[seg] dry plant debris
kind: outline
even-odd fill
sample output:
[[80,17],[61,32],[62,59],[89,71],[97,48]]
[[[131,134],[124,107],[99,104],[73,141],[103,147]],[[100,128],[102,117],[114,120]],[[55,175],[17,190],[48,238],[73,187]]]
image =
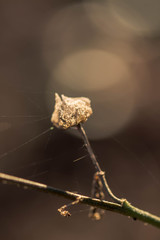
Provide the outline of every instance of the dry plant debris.
[[58,212],[62,215],[60,216],[66,217],[70,217],[71,215],[71,213],[67,210],[65,209],[67,208],[74,205],[79,203],[82,199],[82,197],[76,197],[78,198],[74,201],[66,205],[65,205],[58,209]]
[[72,127],[84,122],[89,118],[92,113],[91,103],[90,99],[83,97],[75,98],[67,97],[63,95],[62,94],[60,99],[60,97],[56,92],[55,94],[55,106],[54,111],[51,118],[51,123],[52,121],[53,125],[59,128],[68,129],[66,128]]
[[[146,224],[150,224],[156,227],[160,228],[160,217],[149,213],[133,206],[125,199],[116,197],[111,190],[107,182],[104,171],[102,171],[94,153],[91,146],[86,133],[81,123],[85,122],[89,117],[92,113],[92,109],[90,103],[90,99],[82,97],[78,98],[71,98],[61,95],[61,99],[58,94],[55,94],[55,108],[51,120],[54,125],[59,128],[66,129],[70,127],[74,127],[78,130],[82,137],[84,143],[86,147],[96,171],[93,177],[92,190],[92,197],[85,196],[71,192],[55,188],[36,182],[6,174],[0,172],[0,181],[4,184],[14,184],[22,187],[26,189],[30,188],[36,190],[47,193],[56,194],[72,200],[70,204],[63,206],[57,210],[62,216],[67,217],[71,216],[71,215],[67,208],[80,203],[86,204],[91,206],[89,217],[93,219],[98,220],[103,216],[104,210],[108,210],[132,217],[134,220],[138,219],[142,221]],[[113,201],[111,202],[105,201],[104,198],[103,188]],[[43,134],[49,131],[47,130]]]
[[[103,185],[100,178],[99,174],[96,172],[93,177],[92,188],[91,196],[98,199],[103,200],[104,200],[105,196],[103,190]],[[105,210],[101,209],[95,207],[91,207],[89,213],[89,217],[94,220],[100,220],[102,217],[104,213],[104,211]]]

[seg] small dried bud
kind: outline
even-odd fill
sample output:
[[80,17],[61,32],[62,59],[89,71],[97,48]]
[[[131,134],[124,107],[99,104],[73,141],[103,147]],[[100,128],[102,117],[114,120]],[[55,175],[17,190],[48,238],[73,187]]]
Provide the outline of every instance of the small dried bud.
[[64,210],[60,208],[59,210],[58,208],[58,212],[62,215],[60,216],[66,217],[70,217],[71,215],[69,211],[65,210]]
[[55,107],[54,111],[52,115],[51,122],[57,127],[65,129],[72,127],[84,122],[89,118],[92,113],[92,109],[90,104],[90,100],[89,99],[84,97],[76,98],[72,98],[61,95],[61,98],[56,92],[55,97]]
[[67,207],[72,206],[79,203],[81,200],[82,202],[82,197],[80,196],[81,197],[76,197],[78,198],[74,201],[66,205],[65,205],[58,209],[58,211],[61,215],[62,216],[67,217],[71,216],[71,213],[67,210],[66,209]]
[[96,220],[97,221],[101,219],[102,217],[100,212],[98,212],[99,209],[92,207],[91,206],[90,211],[88,217],[92,219],[92,220]]

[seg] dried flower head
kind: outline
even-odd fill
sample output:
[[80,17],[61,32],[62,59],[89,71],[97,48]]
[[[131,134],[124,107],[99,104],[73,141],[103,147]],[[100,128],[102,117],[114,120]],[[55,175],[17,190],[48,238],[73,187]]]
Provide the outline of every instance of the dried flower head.
[[92,109],[90,104],[90,100],[89,99],[84,97],[76,98],[67,97],[63,95],[62,94],[60,99],[60,97],[56,92],[55,95],[55,107],[54,111],[52,115],[51,122],[57,127],[65,129],[72,127],[84,122],[89,118],[92,113]]

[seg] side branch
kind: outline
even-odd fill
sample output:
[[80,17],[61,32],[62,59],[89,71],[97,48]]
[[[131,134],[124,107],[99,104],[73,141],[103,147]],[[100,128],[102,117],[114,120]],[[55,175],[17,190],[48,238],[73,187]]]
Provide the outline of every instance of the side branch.
[[122,204],[123,200],[124,199],[121,199],[115,196],[111,190],[108,184],[105,176],[105,172],[102,171],[98,162],[93,151],[89,141],[86,133],[81,123],[77,125],[77,127],[82,137],[89,154],[92,160],[93,164],[94,165],[96,170],[100,177],[105,189],[107,193],[111,198],[112,199],[117,203]]
[[0,173],[0,182],[4,184],[14,184],[19,187],[21,187],[25,189],[31,189],[39,191],[46,193],[55,194],[66,198],[75,201],[73,200],[77,200],[79,198],[81,199],[80,203],[85,204],[107,210],[119,213],[123,215],[129,216],[135,219],[139,219],[139,220],[152,225],[156,227],[160,228],[160,217],[151,214],[147,212],[134,207],[127,200],[123,199],[121,204],[114,203],[85,196],[71,192],[58,189],[36,182],[17,177],[2,173]]

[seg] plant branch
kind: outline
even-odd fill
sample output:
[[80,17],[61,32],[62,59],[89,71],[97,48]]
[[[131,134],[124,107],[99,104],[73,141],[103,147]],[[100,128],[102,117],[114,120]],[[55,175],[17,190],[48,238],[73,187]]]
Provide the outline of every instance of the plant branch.
[[31,189],[46,193],[55,194],[71,200],[74,201],[78,199],[80,199],[79,203],[85,204],[96,207],[106,210],[112,211],[123,215],[129,216],[131,217],[152,225],[156,227],[160,228],[160,217],[151,214],[147,212],[137,208],[131,205],[127,200],[123,199],[120,201],[122,201],[121,205],[119,204],[106,201],[88,197],[89,196],[85,196],[71,192],[62,190],[36,182],[17,177],[2,173],[0,173],[0,182],[4,184],[14,184],[19,187],[21,187],[25,189]]
[[120,199],[113,194],[108,184],[105,176],[105,172],[101,170],[100,166],[96,158],[89,141],[85,131],[81,123],[77,125],[77,127],[82,137],[89,154],[91,158],[96,170],[100,177],[105,189],[107,193],[116,203],[120,203],[120,204],[122,203],[122,199]]

